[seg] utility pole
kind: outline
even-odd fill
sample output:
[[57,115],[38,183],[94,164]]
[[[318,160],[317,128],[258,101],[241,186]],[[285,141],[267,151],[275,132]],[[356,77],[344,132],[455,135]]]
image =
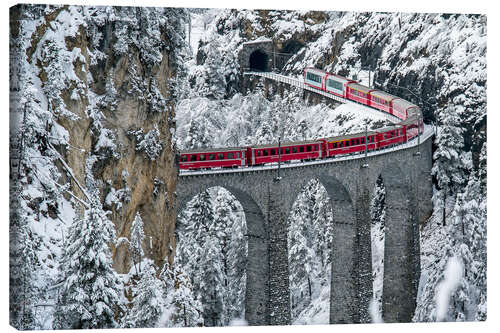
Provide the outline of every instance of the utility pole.
[[276,179],[274,180],[279,181],[280,181],[281,177],[280,176],[280,172],[281,156],[281,136],[279,137],[278,146],[278,175]]
[[273,71],[277,72],[276,71],[276,54],[274,40],[273,42]]
[[363,163],[362,168],[367,168],[368,166],[367,159],[368,143],[367,129],[367,125],[365,125],[365,150],[364,165]]

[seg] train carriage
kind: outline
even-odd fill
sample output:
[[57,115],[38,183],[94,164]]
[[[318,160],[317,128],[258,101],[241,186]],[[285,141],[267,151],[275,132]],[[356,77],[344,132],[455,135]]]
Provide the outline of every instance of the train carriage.
[[403,120],[409,117],[409,112],[413,109],[419,109],[417,108],[419,107],[412,103],[400,98],[398,98],[393,101],[393,115]]
[[322,90],[325,90],[325,81],[326,73],[325,71],[313,68],[306,68],[304,71],[304,83],[309,86],[315,88]]
[[235,147],[231,148],[216,148],[193,150],[189,151],[185,150],[180,152],[179,167],[181,169],[200,169],[223,168],[239,167],[247,165],[247,152],[246,148]]
[[379,109],[379,110],[393,114],[393,100],[397,99],[398,97],[379,90],[375,90],[370,93],[370,104],[369,106]]
[[346,86],[346,98],[350,99],[369,106],[370,104],[370,93],[375,90],[360,84],[353,82],[352,83],[348,83]]
[[321,141],[317,140],[308,140],[310,141],[292,142],[281,143],[281,156],[279,156],[278,144],[272,144],[256,146],[252,147],[252,151],[249,162],[252,165],[261,165],[267,163],[280,162],[278,161],[285,162],[293,160],[307,160],[319,158],[323,156]]
[[394,115],[402,120],[399,124],[386,127],[365,133],[359,133],[348,135],[297,142],[286,142],[282,144],[280,151],[277,143],[257,146],[225,148],[201,149],[190,151],[180,151],[179,168],[184,169],[232,168],[237,167],[262,165],[267,163],[288,162],[294,160],[312,160],[322,158],[362,153],[366,150],[381,149],[403,143],[414,138],[423,132],[424,126],[422,114],[418,106],[398,97],[379,90],[369,88],[354,81],[341,76],[313,68],[305,68],[304,73],[304,84],[315,88],[377,109]]
[[406,140],[410,140],[417,136],[419,133],[423,133],[423,119],[416,113],[410,112],[408,118],[400,123],[400,125],[404,126],[406,130]]
[[354,83],[355,81],[347,79],[347,78],[334,74],[328,73],[326,73],[325,90],[330,93],[336,95],[340,97],[347,98],[346,93],[347,89],[347,84],[350,83]]
[[395,145],[406,141],[406,137],[405,126],[396,125],[394,126],[390,126],[386,127],[376,130],[377,134],[377,149],[380,149],[389,146]]
[[337,137],[325,138],[326,148],[326,155],[329,157],[334,157],[338,155],[358,153],[364,152],[365,149],[372,150],[376,148],[376,132],[372,131],[368,131],[366,134],[356,133],[358,134],[346,135]]

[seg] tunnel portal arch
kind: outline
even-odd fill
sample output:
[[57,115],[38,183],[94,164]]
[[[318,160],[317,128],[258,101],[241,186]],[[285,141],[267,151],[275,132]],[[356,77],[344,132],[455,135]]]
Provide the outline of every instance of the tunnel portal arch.
[[256,71],[260,71],[264,72],[269,70],[268,69],[269,57],[266,52],[262,51],[261,49],[257,49],[250,54],[249,61],[249,66],[250,70]]

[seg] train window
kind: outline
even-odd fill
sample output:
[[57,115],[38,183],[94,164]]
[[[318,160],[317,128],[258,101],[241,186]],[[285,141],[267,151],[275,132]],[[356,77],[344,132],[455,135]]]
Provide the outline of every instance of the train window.
[[297,147],[292,147],[292,153],[297,153]]
[[316,82],[321,83],[321,76],[308,72],[307,71],[306,78],[309,80]]
[[239,159],[240,157],[240,156],[239,152],[236,152],[236,159]]
[[190,161],[196,161],[196,155],[190,155]]
[[224,159],[224,154],[222,153],[218,153],[217,155],[217,159]]
[[316,145],[312,146],[314,147],[314,151],[317,151],[318,150],[318,146]]
[[257,156],[260,157],[261,155],[261,151],[259,150],[257,150]]
[[284,154],[284,149],[282,148],[279,149],[280,154]]
[[271,149],[271,153],[269,154],[273,155],[276,155],[276,150],[275,149]]
[[234,156],[233,153],[227,153],[227,159],[233,159]]
[[311,150],[311,146],[307,145],[309,146],[306,146],[307,153],[308,152],[312,151]]
[[181,155],[181,160],[180,158],[181,162],[186,162],[187,160],[187,156],[185,155]]
[[343,90],[342,83],[334,80],[329,79],[327,82],[329,87],[334,88],[332,89]]
[[215,158],[215,154],[209,154],[208,157],[209,160],[214,160]]
[[200,154],[199,156],[199,160],[202,161],[206,160],[205,159],[205,154]]
[[350,141],[348,140],[343,142],[345,143],[345,147],[349,147],[350,145]]
[[304,151],[304,146],[300,146],[299,149],[299,150],[302,154]]
[[267,150],[263,150],[263,156],[268,156],[269,155]]
[[332,145],[331,143],[331,148],[337,148],[337,144],[335,141]]
[[364,144],[365,139],[363,138],[360,139],[360,144]]
[[290,152],[290,148],[285,148],[285,154],[289,154]]

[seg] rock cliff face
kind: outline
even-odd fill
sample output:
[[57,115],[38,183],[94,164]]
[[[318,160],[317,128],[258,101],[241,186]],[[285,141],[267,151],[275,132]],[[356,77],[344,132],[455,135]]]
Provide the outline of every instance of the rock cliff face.
[[[160,265],[166,258],[173,259],[176,202],[175,193],[177,171],[174,145],[176,87],[174,80],[181,69],[178,59],[184,44],[182,23],[186,14],[183,10],[162,8],[51,6],[31,6],[19,5],[11,8],[11,37],[13,49],[11,53],[11,89],[19,91],[18,99],[14,98],[13,112],[19,112],[27,101],[32,107],[28,111],[37,124],[41,122],[52,136],[40,137],[40,143],[59,152],[61,159],[51,158],[60,174],[51,179],[62,185],[70,183],[70,192],[81,200],[86,200],[80,185],[89,193],[97,193],[115,226],[117,237],[129,237],[131,223],[138,211],[142,216],[147,241],[142,245],[147,255]],[[131,264],[126,245],[113,248],[114,267],[120,273],[127,272]],[[19,128],[26,128],[26,118],[17,117]],[[43,155],[38,144],[33,147]],[[44,120],[38,110],[44,110]]]

